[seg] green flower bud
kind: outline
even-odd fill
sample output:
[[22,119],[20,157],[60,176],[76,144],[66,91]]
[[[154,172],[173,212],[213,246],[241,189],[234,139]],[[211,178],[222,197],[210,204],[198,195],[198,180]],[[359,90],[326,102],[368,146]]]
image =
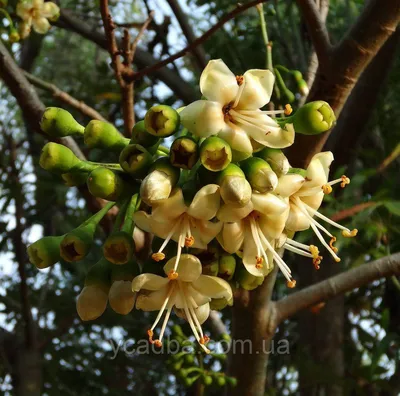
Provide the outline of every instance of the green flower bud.
[[94,235],[96,229],[99,223],[109,210],[114,206],[114,202],[110,202],[103,208],[89,219],[85,221],[82,225],[66,234],[62,240],[60,246],[60,254],[63,259],[69,262],[73,262],[81,260],[88,254],[93,243]]
[[31,263],[35,265],[38,269],[42,269],[47,268],[53,265],[59,261],[61,257],[60,254],[60,244],[64,236],[48,236],[42,238],[30,245],[27,249],[28,256]]
[[297,111],[294,115],[284,120],[287,122],[292,122],[296,133],[308,135],[316,135],[327,131],[333,127],[336,121],[335,115],[329,104],[323,101],[317,101],[308,103],[299,109]]
[[180,117],[176,110],[171,107],[164,105],[156,105],[149,109],[145,115],[144,124],[146,130],[151,134],[158,137],[165,137],[173,135],[178,129],[180,125]]
[[183,362],[183,360],[178,360],[180,361],[175,362],[172,367],[172,368],[174,371],[178,371],[182,368]]
[[102,258],[94,265],[90,269],[85,279],[85,285],[77,300],[77,310],[78,314],[83,321],[95,320],[103,314],[106,308],[108,299],[108,294],[111,284],[110,278],[111,272],[111,266],[106,259]]
[[168,158],[159,158],[150,169],[150,173],[143,180],[140,187],[140,195],[144,202],[150,205],[162,199],[168,198],[173,188],[177,183],[179,179],[180,172],[179,168],[173,167],[170,163]]
[[289,162],[287,158],[280,149],[269,148],[265,148],[257,153],[256,156],[268,162],[275,174],[279,177],[285,174],[289,171],[290,166]]
[[90,148],[102,148],[111,150],[119,152],[120,151],[129,144],[130,139],[123,137],[115,127],[111,124],[103,121],[97,120],[91,120],[84,130],[84,143]]
[[184,334],[182,330],[181,326],[177,325],[173,325],[171,328],[171,331],[172,333],[175,337],[178,336],[184,337]]
[[184,169],[192,169],[197,162],[199,157],[199,154],[197,142],[193,139],[187,136],[183,136],[176,139],[172,144],[170,150],[170,161],[173,166]]
[[41,130],[47,135],[53,137],[62,137],[74,135],[83,135],[85,128],[77,122],[71,114],[67,111],[61,108],[53,107],[47,107],[42,117],[40,124]]
[[236,266],[236,260],[234,256],[230,255],[224,255],[220,257],[219,262],[218,276],[223,279],[227,280],[228,281],[232,279],[235,272]]
[[122,196],[126,194],[130,191],[130,187],[128,185],[123,179],[110,169],[100,167],[93,170],[89,175],[87,179],[87,185],[90,192],[93,196],[105,199],[111,201],[115,201],[119,200]]
[[252,193],[252,189],[243,172],[238,166],[231,163],[228,167],[219,173],[217,181],[220,186],[220,192],[223,199],[225,203],[243,206],[247,204],[250,201]]
[[39,162],[40,166],[44,169],[51,172],[58,173],[66,173],[73,169],[77,165],[81,162],[70,149],[60,144],[49,142],[43,147]]
[[144,121],[140,121],[134,125],[132,132],[132,137],[130,143],[131,144],[138,144],[142,146],[147,148],[152,146],[157,145],[160,140],[157,136],[152,135],[146,131]]
[[9,36],[9,41],[10,43],[14,43],[19,42],[21,38],[20,35],[17,30],[13,28],[14,29],[11,29],[8,38]]
[[227,384],[231,386],[232,387],[236,387],[237,385],[237,379],[234,377],[229,377],[227,376],[226,378]]
[[243,265],[236,270],[236,276],[235,276],[241,288],[245,289],[250,291],[255,289],[263,283],[264,279],[264,277],[260,276],[262,277],[255,276],[251,274],[247,271]]
[[221,387],[225,386],[226,382],[226,379],[224,375],[217,375],[216,377],[216,381],[217,385]]
[[193,365],[194,361],[194,356],[191,354],[185,354],[185,355],[184,359],[186,364],[189,365]]
[[69,187],[80,186],[86,183],[87,178],[89,173],[85,172],[72,172],[70,173],[65,173],[61,175],[62,179],[65,181],[65,185]]
[[[240,162],[252,156],[252,152],[245,152],[239,151],[232,149],[232,162]],[[255,151],[254,148],[254,146],[258,146],[253,144],[253,151]]]
[[119,160],[121,166],[125,171],[133,176],[137,177],[141,177],[147,173],[148,169],[153,161],[153,157],[144,147],[137,144],[128,144],[122,151],[120,155]]
[[203,374],[202,378],[204,385],[209,386],[212,384],[213,380],[212,376]]
[[118,231],[113,233],[108,237],[103,246],[103,251],[105,258],[114,264],[126,264],[132,257],[135,250],[134,242],[132,236],[123,231]]
[[278,184],[278,178],[268,163],[262,159],[257,157],[251,157],[240,164],[242,169],[244,172],[248,181],[253,189],[262,193],[272,192],[276,188]]
[[203,166],[207,169],[214,172],[221,171],[225,169],[232,161],[232,151],[228,143],[222,139],[215,136],[211,136],[204,140],[200,147],[200,159]]
[[218,260],[216,260],[202,266],[202,274],[205,275],[213,276],[217,276],[219,267],[219,263]]

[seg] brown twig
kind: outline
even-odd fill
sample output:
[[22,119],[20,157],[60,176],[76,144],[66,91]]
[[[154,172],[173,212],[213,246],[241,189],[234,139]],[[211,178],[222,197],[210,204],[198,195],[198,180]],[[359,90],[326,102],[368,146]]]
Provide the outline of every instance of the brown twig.
[[148,17],[141,27],[136,37],[131,46],[131,56],[130,63],[132,63],[134,59],[136,52],[138,44],[145,32],[148,28],[154,16],[154,11],[150,11]]
[[330,43],[329,36],[324,19],[321,16],[319,8],[314,0],[296,0],[297,4],[306,22],[309,33],[317,55],[319,64],[322,65],[326,64],[329,60],[329,56],[332,48]]
[[342,210],[334,214],[331,218],[333,221],[338,222],[342,220],[353,216],[362,211],[366,209],[377,205],[377,203],[375,202],[369,201],[371,202],[366,202],[352,206],[352,207]]
[[400,274],[400,252],[363,265],[335,276],[291,294],[291,295],[275,303],[275,307],[277,314],[277,325],[287,318],[306,308],[310,307],[320,302],[325,301],[364,285],[375,280],[394,275]]
[[103,121],[107,121],[103,116],[94,109],[83,102],[73,97],[66,92],[60,89],[56,85],[47,82],[25,71],[23,71],[28,81],[35,86],[51,93],[53,97],[71,106],[90,118],[99,120]]
[[173,55],[157,63],[140,70],[136,72],[132,70],[127,71],[123,78],[127,81],[133,81],[143,77],[144,76],[152,73],[182,57],[188,53],[193,51],[197,46],[201,44],[205,41],[222,27],[222,26],[235,17],[246,10],[257,5],[258,4],[267,2],[269,0],[255,0],[245,4],[238,6],[232,11],[227,14],[217,23],[202,35],[187,46]]

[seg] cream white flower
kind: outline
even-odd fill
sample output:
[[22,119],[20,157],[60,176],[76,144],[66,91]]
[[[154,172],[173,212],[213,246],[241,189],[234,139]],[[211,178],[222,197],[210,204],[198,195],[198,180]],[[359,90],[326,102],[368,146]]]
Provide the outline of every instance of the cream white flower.
[[[132,292],[138,292],[136,303],[136,308],[146,311],[159,311],[156,320],[148,331],[149,340],[157,346],[161,346],[164,334],[172,309],[175,308],[184,313],[184,317],[188,322],[196,339],[205,352],[210,352],[204,344],[208,341],[208,337],[204,335],[201,325],[209,316],[209,303],[211,299],[224,298],[228,301],[232,299],[232,291],[230,285],[222,279],[213,276],[201,275],[202,267],[199,259],[193,255],[187,254],[183,254],[179,259],[178,265],[179,277],[175,279],[170,279],[169,275],[175,266],[176,258],[170,259],[164,267],[164,271],[167,277],[163,277],[148,273],[142,274],[133,279],[132,284]],[[165,312],[166,310],[166,315],[163,322],[158,339],[154,340],[154,330]]]
[[255,69],[246,71],[243,76],[235,76],[221,59],[210,61],[202,73],[200,80],[200,89],[203,95],[207,100],[196,101],[184,108],[180,114],[182,123],[190,132],[200,137],[206,137],[216,134],[228,142],[233,149],[242,152],[250,153],[254,150],[252,144],[260,144],[264,146],[275,148],[282,148],[290,146],[294,140],[294,130],[292,124],[288,124],[285,131],[269,116],[284,113],[284,111],[261,111],[260,109],[270,101],[274,82],[274,75],[268,70]]
[[[283,176],[279,179],[278,186],[275,193],[283,197],[289,197],[290,206],[290,210],[285,229],[292,231],[301,231],[311,227],[318,238],[338,263],[340,259],[337,255],[337,248],[332,245],[337,239],[330,232],[315,219],[316,217],[342,230],[343,237],[354,237],[357,233],[357,229],[351,230],[331,220],[327,217],[318,212],[320,206],[325,194],[329,194],[332,190],[332,185],[340,183],[342,188],[351,182],[344,174],[341,178],[328,182],[329,170],[331,164],[333,160],[333,154],[330,152],[322,152],[315,155],[312,159],[307,169],[305,178],[298,174],[288,174]],[[325,240],[320,231],[320,230],[331,238],[329,245]]]
[[22,39],[29,36],[31,25],[35,31],[40,34],[45,34],[49,30],[51,26],[49,22],[57,19],[60,11],[59,7],[54,2],[44,2],[44,0],[25,0],[18,3],[16,9],[17,15],[23,20],[21,29],[20,30]]
[[[178,264],[183,246],[206,249],[207,245],[221,231],[222,223],[209,221],[215,217],[220,205],[220,199],[219,186],[214,184],[209,184],[200,189],[196,194],[189,207],[185,203],[181,188],[175,188],[168,199],[158,201],[157,205],[153,205],[151,215],[142,211],[136,212],[134,218],[137,226],[145,231],[150,232],[165,240],[158,252],[153,254],[152,258],[158,261],[165,259],[163,251],[171,239],[178,243],[178,248],[176,260],[175,271]],[[174,271],[170,276],[177,276]]]
[[276,242],[280,237],[284,229],[289,211],[289,206],[287,200],[276,196],[271,193],[264,194],[253,192],[250,203],[243,208],[236,208],[231,205],[223,205],[216,216],[224,223],[223,229],[217,238],[223,248],[229,253],[238,253],[242,256],[244,266],[249,273],[255,276],[265,276],[273,269],[273,261],[275,261],[288,281],[288,285],[294,285],[291,275],[291,271],[283,260],[276,251]]

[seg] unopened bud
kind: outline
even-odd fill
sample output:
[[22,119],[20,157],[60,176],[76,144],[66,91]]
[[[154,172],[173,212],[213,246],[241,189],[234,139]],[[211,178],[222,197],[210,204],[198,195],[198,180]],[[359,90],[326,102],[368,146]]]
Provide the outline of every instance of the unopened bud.
[[231,280],[235,272],[236,266],[236,261],[234,256],[230,255],[222,255],[219,260],[219,265],[218,276],[223,279],[228,281]]
[[134,242],[131,234],[129,234],[123,231],[118,231],[111,234],[106,240],[103,246],[103,251],[105,258],[114,264],[124,264],[128,262],[132,257],[135,250]]
[[244,172],[248,181],[253,189],[262,193],[272,192],[278,184],[278,177],[267,162],[260,158],[256,157],[251,157],[240,164],[242,169]]
[[243,172],[238,166],[231,163],[227,168],[219,173],[218,178],[218,184],[221,186],[220,191],[223,201],[228,204],[232,204],[240,206],[244,206],[250,201],[252,193],[252,189]]
[[148,169],[153,161],[152,155],[142,146],[137,144],[130,144],[122,150],[120,155],[119,160],[121,166],[125,171],[133,176],[137,177],[141,177],[146,174]]
[[227,142],[220,138],[215,136],[211,136],[204,140],[200,147],[200,159],[203,166],[207,169],[214,172],[221,171],[225,169],[232,161],[232,152],[231,148]]
[[60,244],[64,236],[48,236],[42,238],[30,245],[27,249],[28,256],[31,263],[35,265],[38,269],[42,269],[47,268],[53,265],[59,261],[61,257],[60,254]]
[[296,111],[296,112],[293,116],[289,117],[290,121],[286,118],[287,122],[292,122],[296,133],[308,135],[316,135],[327,131],[333,127],[336,121],[335,115],[329,104],[323,101],[317,101],[308,103]]
[[170,163],[168,158],[159,158],[153,165],[150,170],[150,172],[143,180],[140,187],[140,195],[144,202],[150,205],[162,199],[168,198],[173,188],[177,183],[179,179],[180,172],[179,168],[173,167]]
[[146,114],[144,119],[145,129],[151,134],[158,137],[165,137],[173,135],[178,129],[180,124],[180,117],[177,111],[172,108],[172,107],[164,105],[156,105],[149,109]]
[[58,173],[66,173],[73,169],[77,165],[81,162],[70,149],[60,144],[49,142],[43,147],[39,162],[40,166],[44,169],[51,172]]
[[10,43],[14,43],[19,42],[21,38],[20,35],[16,29],[11,29],[9,35],[9,41]]
[[84,185],[86,182],[88,176],[88,172],[71,172],[69,173],[65,173],[61,175],[61,176],[64,181],[66,186],[71,187]]
[[221,374],[216,376],[216,380],[217,386],[220,386],[221,387],[225,386],[226,382],[226,380],[225,375]]
[[263,276],[258,277],[251,274],[246,270],[244,266],[241,266],[237,269],[235,278],[236,278],[241,288],[245,289],[250,291],[255,289],[262,284],[264,280]]
[[62,137],[74,135],[82,135],[86,129],[81,125],[79,124],[69,112],[61,108],[53,107],[47,107],[42,117],[40,124],[41,130],[47,135],[53,137]]
[[199,157],[199,152],[197,143],[191,137],[183,136],[176,139],[172,144],[170,150],[170,160],[172,165],[179,168],[186,169],[192,169],[197,162]]
[[236,387],[237,385],[237,379],[234,377],[229,377],[227,376],[226,378],[227,384],[231,386],[232,387]]
[[116,128],[111,124],[103,121],[97,120],[91,120],[84,130],[84,143],[90,148],[101,148],[108,149],[114,151],[120,151],[129,144],[129,139],[122,136]]
[[302,168],[289,168],[289,171],[286,173],[289,175],[298,175],[304,178],[306,178],[307,174],[307,170],[306,170]]
[[87,179],[87,185],[90,192],[94,197],[102,198],[111,201],[116,201],[129,191],[129,187],[125,181],[121,177],[111,170],[103,167],[100,167],[93,170],[89,175]]
[[144,147],[148,148],[157,144],[160,139],[156,136],[151,135],[153,134],[148,133],[145,127],[144,121],[140,121],[134,125],[132,132],[132,137],[130,143],[133,144],[138,144]]
[[99,223],[106,214],[112,207],[114,204],[113,202],[108,204],[94,215],[83,223],[82,225],[66,234],[62,240],[60,246],[60,254],[63,259],[69,262],[74,262],[83,259],[89,252],[94,240],[94,234]]
[[111,308],[116,312],[122,315],[126,315],[130,313],[134,307],[135,299],[135,294],[132,290],[132,281],[119,280],[121,281],[114,281],[110,289],[108,296]]
[[268,162],[275,174],[279,177],[285,174],[289,171],[290,165],[288,159],[280,149],[269,148],[265,148],[257,153],[256,156]]
[[202,266],[202,274],[205,275],[213,276],[217,276],[219,267],[219,263],[218,260],[216,260]]
[[208,375],[204,375],[202,376],[203,384],[207,386],[208,386],[212,385],[213,381],[213,380],[212,376]]

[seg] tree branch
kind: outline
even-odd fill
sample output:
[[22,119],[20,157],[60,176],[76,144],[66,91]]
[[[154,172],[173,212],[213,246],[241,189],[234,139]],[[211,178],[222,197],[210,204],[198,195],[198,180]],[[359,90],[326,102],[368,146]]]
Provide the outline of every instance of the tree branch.
[[332,47],[330,43],[329,36],[325,22],[321,15],[317,5],[314,0],[296,0],[298,6],[306,22],[307,27],[314,47],[317,55],[319,64],[323,67],[329,60]]
[[248,9],[257,5],[258,4],[267,2],[269,0],[255,0],[242,5],[240,5],[220,19],[218,23],[217,23],[202,35],[187,46],[173,55],[159,62],[140,70],[136,72],[132,71],[132,70],[124,76],[126,81],[132,81],[153,73],[161,68],[193,51],[194,49],[205,41],[221,28],[223,25],[241,13]]
[[364,285],[375,280],[393,275],[400,275],[400,252],[363,265],[335,276],[291,294],[287,298],[280,300],[275,303],[277,314],[277,324],[300,311],[316,304],[320,302],[328,300]]
[[[65,10],[61,10],[61,16],[55,25],[68,30],[72,31],[93,42],[103,49],[107,50],[107,43],[104,34],[97,31],[87,23],[74,16],[70,11]],[[197,99],[197,95],[194,91],[192,86],[171,70],[165,67],[162,67],[154,72],[154,77],[165,83],[176,95],[180,99],[185,102],[191,102]],[[140,68],[145,68],[149,65],[156,63],[156,59],[149,53],[137,47],[134,63]]]
[[91,119],[101,120],[107,122],[105,118],[93,108],[73,97],[66,92],[60,89],[56,85],[47,82],[27,72],[23,72],[29,82],[37,87],[47,91],[51,93],[55,99],[57,99],[67,104],[81,112],[82,114],[87,116]]
[[[177,19],[189,45],[193,43],[196,38],[191,26],[188,22],[188,17],[182,9],[178,1],[176,0],[167,0],[168,3],[174,13],[174,14]],[[193,54],[196,61],[195,65],[197,66],[198,71],[202,71],[205,67],[207,63],[206,60],[206,56],[204,50],[201,45],[197,45],[199,46],[193,48]]]

